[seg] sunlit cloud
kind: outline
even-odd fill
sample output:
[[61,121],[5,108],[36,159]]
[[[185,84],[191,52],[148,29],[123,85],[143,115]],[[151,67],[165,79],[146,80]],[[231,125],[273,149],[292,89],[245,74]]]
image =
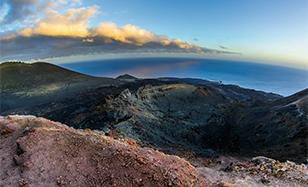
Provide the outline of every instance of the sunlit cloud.
[[118,41],[126,43],[136,43],[137,45],[141,45],[155,40],[155,34],[146,30],[145,30],[133,25],[126,25],[120,28],[115,24],[111,22],[104,22],[106,23],[101,23],[95,30],[96,34],[100,36],[102,36]]
[[86,8],[70,9],[65,13],[63,15],[56,11],[52,10],[48,11],[46,18],[40,21],[32,28],[28,28],[22,29],[19,33],[21,36],[30,37],[34,35],[51,36],[58,37],[56,36],[79,37],[86,37],[90,35],[88,28],[88,22],[89,18],[93,16],[97,11],[97,7],[94,6]]
[[89,28],[88,23],[90,18],[96,14],[98,8],[95,6],[84,8],[73,8],[69,9],[64,13],[62,14],[54,10],[50,10],[46,12],[46,17],[38,22],[32,27],[25,28],[13,34],[7,35],[1,38],[12,39],[19,36],[26,37],[40,36],[63,37],[69,37],[73,38],[78,37],[84,38],[83,41],[89,42],[89,41],[93,42],[95,37],[100,37],[104,38],[106,42],[110,41],[114,41],[141,46],[147,43],[155,42],[164,46],[169,46],[173,45],[183,49],[194,49],[197,51],[202,52],[202,49],[195,45],[190,44],[179,39],[170,39],[167,37],[158,35],[152,32],[134,25],[130,24],[125,25],[122,27],[117,26],[115,23],[109,22],[102,22],[98,27]]

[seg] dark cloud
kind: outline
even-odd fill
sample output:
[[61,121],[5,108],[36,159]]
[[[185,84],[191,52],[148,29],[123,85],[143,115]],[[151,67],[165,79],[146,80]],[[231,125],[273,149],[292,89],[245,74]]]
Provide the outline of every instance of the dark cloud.
[[76,55],[84,55],[102,53],[117,53],[138,52],[161,53],[184,53],[217,54],[230,53],[230,52],[218,50],[203,48],[181,48],[176,44],[171,43],[168,45],[164,45],[159,42],[149,42],[141,46],[130,43],[125,43],[108,38],[99,36],[94,37],[80,38],[59,37],[43,36],[36,36],[28,37],[19,36],[8,39],[2,39],[1,54],[0,60],[3,61],[15,59],[20,60],[26,60],[47,58],[71,56]]
[[50,8],[52,9],[57,8],[57,9],[65,7],[68,5],[73,5],[78,4],[78,0],[51,0],[53,1],[47,0],[1,0],[0,5],[0,7],[7,5],[9,8],[7,13],[4,17],[2,21],[0,22],[2,25],[14,23],[22,23],[26,21],[29,22],[33,22],[37,19],[42,18],[40,17],[45,16],[46,10]]
[[41,2],[38,0],[4,0],[2,4],[1,5],[2,7],[5,3],[6,4],[9,6],[9,10],[7,14],[4,18],[1,24],[9,24],[14,22],[19,21],[25,20],[25,18],[32,15],[42,6],[42,2]]
[[228,49],[228,47],[220,45],[219,48],[224,49]]

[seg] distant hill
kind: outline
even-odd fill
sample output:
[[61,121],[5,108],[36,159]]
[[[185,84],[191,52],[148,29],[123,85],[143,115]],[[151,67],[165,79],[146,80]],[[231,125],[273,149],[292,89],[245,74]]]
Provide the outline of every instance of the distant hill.
[[1,89],[2,90],[9,90],[22,89],[27,88],[27,89],[47,84],[68,82],[77,81],[81,81],[95,79],[93,77],[72,71],[68,70],[52,64],[41,62],[33,63],[33,64],[18,62],[6,62],[1,64],[0,65]]
[[90,76],[69,70],[49,63],[41,62],[34,63],[10,62],[0,63],[0,91],[1,95],[0,106],[1,111],[9,110],[9,109],[22,106],[32,107],[34,105],[44,104],[45,103],[59,101],[87,91],[95,88],[121,84],[121,81],[116,79]]
[[133,76],[128,74],[123,74],[125,75],[121,75],[117,77],[116,78],[116,79],[121,80],[135,80],[139,79]]

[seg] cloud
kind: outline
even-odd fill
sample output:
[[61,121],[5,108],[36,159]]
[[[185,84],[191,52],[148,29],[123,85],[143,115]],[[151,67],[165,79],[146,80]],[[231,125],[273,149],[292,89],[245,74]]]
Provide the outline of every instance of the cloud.
[[90,43],[94,42],[94,39],[92,38],[85,38],[81,40],[84,42],[90,42]]
[[224,49],[228,49],[228,47],[220,45],[219,48]]
[[1,6],[8,6],[9,8],[9,10],[2,20],[2,24],[10,23],[18,20],[23,19],[28,16],[34,13],[37,8],[39,4],[39,1],[37,0],[5,0],[2,4]]
[[98,27],[88,28],[88,22],[91,17],[98,11],[96,6],[91,7],[74,9],[76,8],[69,9],[66,13],[62,14],[56,11],[51,10],[47,12],[46,18],[41,20],[33,27],[25,28],[17,32],[15,36],[31,37],[36,36],[68,37],[84,37],[83,41],[94,41],[93,37],[101,37],[111,42],[114,41],[140,46],[149,43],[154,42],[159,43],[164,46],[176,46],[183,49],[198,49],[198,47],[194,45],[182,41],[178,39],[170,39],[167,37],[158,35],[152,32],[131,24],[128,24],[121,27],[117,26],[115,23],[109,22],[102,22]]
[[33,23],[43,15],[44,15],[46,11],[48,11],[52,9],[59,9],[81,4],[81,0],[51,0],[53,1],[47,0],[3,0],[0,4],[0,8],[1,10],[6,9],[5,13],[2,13],[1,17],[0,22],[3,25],[7,25],[17,23],[21,24],[26,22],[27,23]]
[[180,48],[187,49],[197,48],[199,47],[193,45],[186,42],[184,42],[179,39],[170,39],[167,37],[158,35],[154,33],[134,25],[128,24],[122,27],[119,27],[115,24],[111,22],[104,22],[106,23],[101,23],[95,30],[95,31],[96,32],[92,34],[95,35],[102,36],[110,39],[125,43],[128,43],[136,45],[141,46],[147,43],[154,42],[156,42],[162,44],[163,46],[174,45]]
[[61,36],[74,37],[86,37],[90,35],[88,28],[88,22],[89,18],[93,16],[97,11],[97,7],[95,6],[86,8],[70,9],[64,14],[61,14],[53,10],[48,11],[46,18],[40,21],[32,28],[28,28],[22,29],[19,33],[21,36],[30,37],[34,35],[52,36],[57,37]]
[[[218,50],[203,48],[197,46],[193,47],[181,41],[168,39],[158,40],[141,40],[134,35],[134,40],[129,39],[130,42],[124,42],[117,40],[115,40],[113,36],[94,35],[88,30],[90,34],[84,38],[80,33],[72,35],[65,35],[62,33],[56,36],[54,34],[42,35],[33,34],[33,30],[30,30],[28,35],[25,33],[29,31],[24,30],[23,35],[14,34],[0,39],[1,45],[1,52],[0,61],[4,61],[14,59],[22,60],[41,59],[82,55],[114,54],[133,53],[161,54],[165,53],[200,54],[228,54],[231,52]],[[162,44],[163,40],[168,43]],[[139,43],[135,43],[136,39]]]
[[149,42],[154,41],[155,41],[156,35],[153,33],[149,31],[145,30],[133,25],[129,24],[122,27],[119,27],[115,24],[111,22],[104,22],[106,23],[101,23],[95,30],[94,34],[108,38],[125,43],[133,43],[137,45],[142,45]]
[[[75,4],[82,5],[81,1],[77,0],[57,0],[53,1],[37,0],[14,0],[10,2],[10,7],[14,9],[10,11],[11,17],[14,13],[16,21],[23,13],[25,17],[33,14],[33,10],[37,10],[39,7],[43,7],[44,12],[42,17],[34,23],[25,28],[12,32],[0,35],[1,49],[1,55],[0,60],[18,59],[25,60],[40,58],[45,58],[62,57],[76,55],[83,55],[103,53],[138,52],[155,53],[196,53],[200,54],[211,53],[228,53],[224,51],[214,50],[200,47],[178,39],[174,39],[161,35],[155,33],[131,24],[119,26],[112,22],[102,22],[97,26],[89,27],[89,21],[98,11],[99,7],[95,6],[74,8],[67,8],[63,11],[60,5],[67,7],[67,5]],[[22,10],[18,14],[13,12],[19,8]]]
[[99,42],[109,43],[116,42],[140,46],[152,43],[156,43],[162,47],[173,47],[190,50],[194,50],[196,52],[202,52],[201,48],[195,45],[190,44],[179,39],[171,39],[165,36],[158,35],[152,32],[134,25],[128,24],[121,27],[117,26],[115,23],[109,22],[103,22],[96,27],[89,28],[88,23],[90,18],[96,13],[98,8],[95,6],[84,8],[73,8],[69,9],[64,13],[62,14],[54,10],[49,10],[46,14],[45,18],[40,20],[32,27],[25,28],[13,33],[1,37],[2,40],[9,39],[13,39],[17,37],[29,37],[27,38],[38,36],[61,37],[74,38],[79,37],[85,42],[93,42],[99,38]]

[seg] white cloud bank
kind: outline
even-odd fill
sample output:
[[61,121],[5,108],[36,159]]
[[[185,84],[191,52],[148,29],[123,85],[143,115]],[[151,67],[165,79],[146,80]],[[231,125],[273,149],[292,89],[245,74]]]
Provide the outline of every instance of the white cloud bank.
[[[6,60],[12,58],[18,54],[20,58],[44,58],[64,56],[79,54],[85,54],[105,52],[122,52],[133,51],[164,52],[199,53],[220,53],[224,51],[206,49],[183,41],[179,39],[172,39],[166,36],[159,35],[155,33],[131,24],[119,26],[112,22],[102,22],[96,26],[89,27],[89,20],[98,13],[99,6],[81,7],[70,7],[73,5],[83,5],[79,0],[58,0],[54,1],[34,0],[13,0],[11,3],[11,8],[22,8],[21,12],[26,17],[33,14],[32,10],[37,10],[38,7],[43,7],[43,16],[30,26],[0,36],[0,40],[3,44],[2,55],[2,59]],[[16,10],[12,10],[8,17],[14,16]],[[69,8],[58,10],[61,5]],[[15,20],[19,19],[16,14]],[[5,18],[6,22],[10,18]]]

